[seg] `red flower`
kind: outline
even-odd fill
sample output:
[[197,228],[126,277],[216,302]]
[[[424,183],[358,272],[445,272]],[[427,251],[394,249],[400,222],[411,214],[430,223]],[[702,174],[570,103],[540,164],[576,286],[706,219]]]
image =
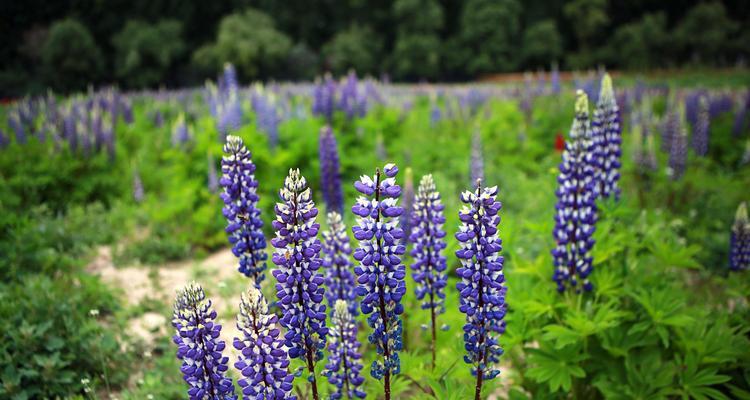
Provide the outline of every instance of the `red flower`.
[[561,152],[564,150],[565,146],[565,140],[563,136],[559,131],[556,135],[555,140],[555,149],[557,152]]

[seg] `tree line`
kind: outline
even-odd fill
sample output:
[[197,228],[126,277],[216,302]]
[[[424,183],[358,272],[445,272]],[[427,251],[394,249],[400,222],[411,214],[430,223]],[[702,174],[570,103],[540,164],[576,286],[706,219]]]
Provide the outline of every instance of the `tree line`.
[[130,89],[193,85],[215,75],[226,61],[234,63],[243,82],[256,79],[306,80],[328,71],[338,75],[352,68],[364,75],[387,76],[400,81],[454,81],[474,79],[490,73],[546,68],[554,63],[565,69],[582,69],[602,65],[612,68],[639,70],[670,67],[743,65],[750,54],[750,3],[740,0],[614,2],[606,0],[371,0],[284,0],[220,0],[209,2],[183,2],[168,0],[82,0],[53,2],[30,0],[0,3],[0,11],[6,18],[0,29],[5,44],[0,48],[0,96],[12,96],[40,92],[48,87],[65,92],[82,90],[91,84],[113,84]]

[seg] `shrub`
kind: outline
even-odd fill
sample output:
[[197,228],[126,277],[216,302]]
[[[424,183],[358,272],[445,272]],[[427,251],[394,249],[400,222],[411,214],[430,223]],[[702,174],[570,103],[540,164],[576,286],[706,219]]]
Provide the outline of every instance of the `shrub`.
[[155,24],[151,24],[141,21],[128,21],[123,29],[114,36],[112,41],[117,53],[115,67],[116,75],[124,81],[129,87],[140,87],[153,86],[163,81],[167,72],[184,50],[184,44],[181,37],[182,31],[182,26],[180,22],[173,20],[162,20]]
[[56,89],[65,91],[78,90],[85,88],[91,81],[96,81],[102,71],[103,63],[102,53],[87,28],[75,19],[65,19],[57,21],[50,26],[49,35],[41,51],[42,63],[50,84]]

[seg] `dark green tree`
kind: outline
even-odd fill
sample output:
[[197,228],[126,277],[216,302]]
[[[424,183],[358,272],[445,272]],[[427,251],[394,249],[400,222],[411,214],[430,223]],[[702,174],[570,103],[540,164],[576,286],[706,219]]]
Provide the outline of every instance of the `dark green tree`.
[[288,36],[276,29],[273,19],[269,15],[254,9],[248,9],[242,12],[231,14],[225,17],[221,21],[215,43],[203,46],[193,54],[193,62],[205,72],[216,73],[227,62],[233,63],[241,76],[248,79],[276,77],[283,72],[292,43]]
[[460,30],[458,41],[452,44],[451,48],[449,65],[455,67],[462,64],[465,66],[465,72],[472,76],[481,74],[512,70],[516,67],[519,56],[520,24],[521,6],[518,0],[469,0],[463,6],[460,22]]
[[581,68],[591,66],[597,61],[593,50],[597,37],[610,22],[607,12],[607,0],[573,0],[564,5],[563,11],[568,23],[574,32],[578,43],[578,52],[571,54],[568,58],[568,65],[575,68]]
[[378,58],[382,50],[382,45],[377,35],[369,28],[356,25],[352,25],[347,29],[336,34],[329,42],[324,45],[322,53],[323,53],[326,67],[336,74],[345,74],[349,69],[353,69],[360,74],[374,73],[378,68]]
[[644,15],[640,20],[620,26],[615,32],[608,47],[609,59],[613,60],[618,66],[629,69],[645,69],[663,66],[666,55],[669,51],[670,34],[667,30],[667,22],[665,13],[659,12]]
[[688,57],[690,61],[698,63],[709,62],[714,63],[721,62],[729,45],[729,38],[737,28],[737,23],[728,17],[724,5],[716,0],[711,2],[700,3],[691,8],[675,29],[675,38],[681,49]]
[[543,67],[547,66],[551,63],[559,60],[563,53],[562,37],[558,30],[554,20],[543,20],[532,25],[525,30],[522,43],[523,47],[522,49],[523,59],[526,67]]
[[43,70],[49,84],[57,90],[66,91],[80,90],[98,79],[102,71],[103,63],[102,53],[87,28],[75,19],[63,19],[52,24],[46,41],[42,49],[41,57]]
[[141,21],[128,21],[124,28],[113,37],[112,41],[116,51],[115,73],[117,77],[123,80],[127,86],[137,88],[157,85],[164,80],[165,74],[184,50],[184,44],[181,37],[182,31],[182,26],[180,22],[173,20],[162,20],[155,24],[151,24]]
[[434,79],[438,77],[440,72],[441,55],[439,31],[443,26],[443,10],[439,2],[435,0],[397,0],[393,5],[392,11],[396,26],[396,36],[390,64],[396,79]]

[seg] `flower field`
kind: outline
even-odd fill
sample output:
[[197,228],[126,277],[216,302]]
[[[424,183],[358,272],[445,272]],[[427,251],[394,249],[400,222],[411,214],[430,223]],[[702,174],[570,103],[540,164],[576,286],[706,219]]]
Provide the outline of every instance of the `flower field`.
[[750,200],[750,78],[747,71],[684,73],[669,77],[644,77],[595,71],[561,75],[557,70],[527,74],[522,81],[466,84],[393,84],[355,75],[323,76],[310,83],[245,84],[229,63],[215,80],[193,89],[127,92],[107,87],[79,95],[26,97],[0,107],[0,399],[610,399],[749,399],[750,391],[750,224],[745,203]]

